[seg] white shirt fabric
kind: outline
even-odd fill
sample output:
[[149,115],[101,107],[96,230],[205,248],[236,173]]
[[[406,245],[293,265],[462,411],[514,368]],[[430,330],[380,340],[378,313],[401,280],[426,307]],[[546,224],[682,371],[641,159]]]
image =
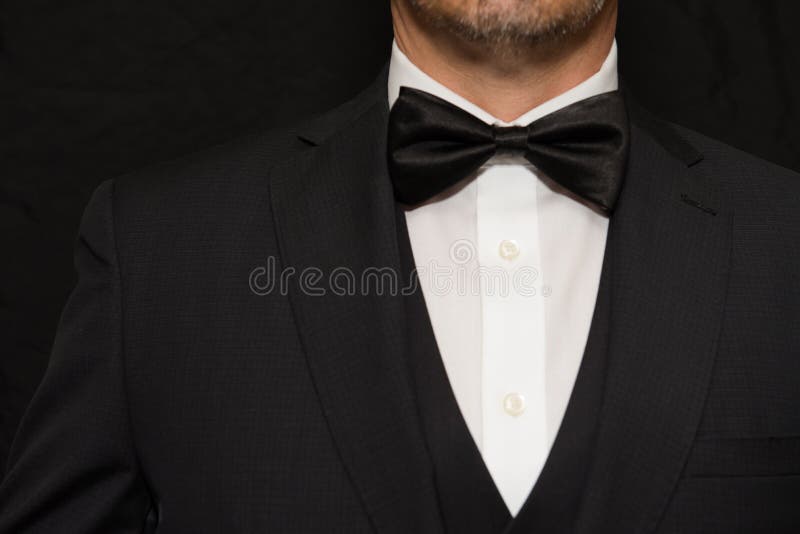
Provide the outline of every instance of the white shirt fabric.
[[[573,198],[520,156],[497,155],[481,168],[473,179],[406,213],[407,226],[423,293],[441,356],[456,400],[468,428],[499,491],[512,515],[516,515],[533,487],[546,460],[567,407],[583,355],[596,300],[609,220]],[[600,70],[588,80],[506,124],[442,85],[416,67],[394,42],[388,80],[389,106],[396,101],[401,85],[422,90],[442,98],[490,124],[523,126],[573,103],[618,88],[616,42]]]

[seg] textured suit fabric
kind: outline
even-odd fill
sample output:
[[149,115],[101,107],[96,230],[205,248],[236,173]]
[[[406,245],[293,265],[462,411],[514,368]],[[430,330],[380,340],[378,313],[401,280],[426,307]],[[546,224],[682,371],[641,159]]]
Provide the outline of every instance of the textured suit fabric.
[[[279,267],[362,270],[371,266],[400,267],[394,201],[386,169],[386,96],[384,79],[350,103],[312,123],[244,140],[105,183],[98,189],[85,213],[75,251],[80,281],[64,312],[50,364],[15,440],[0,493],[1,533],[216,532],[445,532],[430,459],[405,358],[407,338],[402,300],[386,294],[317,295],[302,291],[296,276],[283,291],[256,295],[249,285],[252,271],[274,257]],[[628,177],[613,217],[607,253],[613,258],[605,393],[575,532],[699,533],[796,532],[800,519],[800,459],[796,453],[800,436],[800,309],[800,214],[796,208],[800,187],[798,176],[699,135],[641,116],[634,119]]]

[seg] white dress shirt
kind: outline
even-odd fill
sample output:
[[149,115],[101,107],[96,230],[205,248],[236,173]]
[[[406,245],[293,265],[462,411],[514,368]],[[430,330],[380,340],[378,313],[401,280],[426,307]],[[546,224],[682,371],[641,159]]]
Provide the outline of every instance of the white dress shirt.
[[[456,400],[470,432],[497,487],[511,513],[516,516],[540,474],[566,410],[584,352],[596,300],[609,220],[582,204],[521,157],[497,155],[460,188],[446,192],[425,205],[406,212],[408,230],[421,285],[441,356]],[[599,72],[581,84],[506,124],[426,75],[393,44],[388,83],[390,106],[396,101],[401,85],[429,92],[465,110],[489,124],[525,125],[575,102],[618,88],[616,42]]]

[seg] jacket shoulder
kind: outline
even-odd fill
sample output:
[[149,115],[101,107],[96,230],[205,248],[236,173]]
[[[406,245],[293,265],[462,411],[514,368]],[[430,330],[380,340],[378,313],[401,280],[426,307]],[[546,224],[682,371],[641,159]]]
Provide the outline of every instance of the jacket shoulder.
[[385,74],[381,74],[373,84],[350,100],[334,108],[284,127],[256,133],[234,139],[225,143],[168,161],[162,162],[113,179],[116,199],[121,202],[156,201],[167,202],[170,198],[176,202],[199,195],[219,194],[223,190],[234,189],[241,192],[251,187],[259,188],[264,186],[271,168],[299,157],[305,152],[324,142],[329,135],[357,118],[380,99],[381,91],[385,92]]
[[790,170],[692,130],[681,126],[671,125],[674,129],[703,155],[703,161],[697,166],[698,170],[717,183],[726,198],[737,212],[768,209],[774,213],[782,213],[788,215],[798,215],[797,204],[800,199],[800,173]]
[[157,241],[195,241],[199,246],[206,240],[236,234],[251,221],[270,226],[271,210],[269,195],[271,169],[298,160],[333,133],[355,119],[377,102],[376,89],[382,85],[377,83],[347,102],[331,110],[280,128],[251,134],[171,160],[158,163],[107,181],[99,187],[108,191],[114,229],[122,253],[130,247],[135,251],[152,245]]
[[115,196],[118,200],[134,202],[138,199],[151,201],[171,195],[178,195],[177,199],[193,192],[211,188],[218,190],[222,187],[235,187],[239,183],[264,177],[269,169],[283,160],[303,151],[306,147],[296,135],[294,126],[275,130],[256,133],[241,137],[170,160],[157,163],[112,179]]
[[748,270],[751,281],[761,276],[771,280],[786,280],[786,289],[800,265],[800,174],[686,128],[675,126],[676,130],[703,155],[703,160],[691,169],[696,178],[713,184],[725,204],[724,209],[732,215],[733,253],[737,264],[750,266]]
[[701,190],[713,192],[713,208],[733,216],[734,247],[741,256],[760,256],[771,260],[777,257],[800,258],[800,174],[770,162],[688,128],[660,119],[632,101],[632,123],[688,168],[685,178],[697,183]]

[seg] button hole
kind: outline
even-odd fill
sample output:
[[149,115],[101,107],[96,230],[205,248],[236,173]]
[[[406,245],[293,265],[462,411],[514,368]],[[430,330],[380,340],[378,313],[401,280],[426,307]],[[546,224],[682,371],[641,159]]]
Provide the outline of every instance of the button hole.
[[704,212],[713,216],[717,216],[717,211],[714,209],[704,205],[701,202],[690,197],[686,193],[682,193],[680,198],[683,202]]

